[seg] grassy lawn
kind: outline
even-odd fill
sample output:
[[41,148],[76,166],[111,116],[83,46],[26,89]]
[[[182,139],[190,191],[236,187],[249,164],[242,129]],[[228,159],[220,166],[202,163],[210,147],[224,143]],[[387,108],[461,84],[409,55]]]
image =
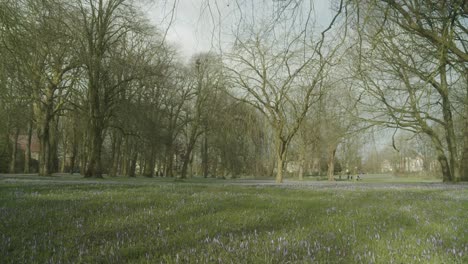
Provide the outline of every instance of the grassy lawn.
[[77,176],[39,178],[38,176],[2,176],[0,178],[0,263],[7,263],[198,263],[417,263],[468,263],[468,185],[446,185],[438,183],[408,184],[392,185],[388,188],[374,179],[360,182],[316,183],[277,186],[245,181],[193,179],[178,183],[171,179],[121,179],[87,180]]

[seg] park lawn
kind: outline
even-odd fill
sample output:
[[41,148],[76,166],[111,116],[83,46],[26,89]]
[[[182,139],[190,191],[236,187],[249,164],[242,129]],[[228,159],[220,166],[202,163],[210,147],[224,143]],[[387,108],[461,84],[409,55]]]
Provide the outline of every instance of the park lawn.
[[465,184],[458,188],[368,188],[359,188],[361,183],[345,183],[336,188],[319,188],[251,185],[242,186],[232,181],[196,179],[180,182],[169,179],[118,179],[88,180],[78,177],[56,177],[40,178],[36,176],[0,178],[0,263],[227,263],[449,263],[468,263],[468,189]]

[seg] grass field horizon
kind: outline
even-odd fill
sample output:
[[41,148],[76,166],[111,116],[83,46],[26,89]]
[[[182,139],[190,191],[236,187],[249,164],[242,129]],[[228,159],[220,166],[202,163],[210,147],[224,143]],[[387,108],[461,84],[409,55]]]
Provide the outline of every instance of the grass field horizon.
[[318,181],[307,178],[302,182],[288,178],[284,184],[275,184],[273,179],[245,178],[231,180],[191,178],[182,181],[171,178],[123,178],[86,179],[78,175],[56,175],[48,177],[0,174],[0,259],[5,263],[232,263],[468,263],[468,184],[445,184],[436,179],[416,177],[394,177],[387,175],[364,175],[362,181]]

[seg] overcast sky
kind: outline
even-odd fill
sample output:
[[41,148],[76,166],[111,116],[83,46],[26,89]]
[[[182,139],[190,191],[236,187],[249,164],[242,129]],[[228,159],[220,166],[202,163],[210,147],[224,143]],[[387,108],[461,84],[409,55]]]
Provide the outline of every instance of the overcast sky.
[[[213,50],[217,50],[220,45],[226,47],[226,43],[232,40],[229,36],[233,28],[239,19],[238,13],[239,9],[238,3],[245,13],[251,12],[253,13],[260,12],[268,5],[284,2],[284,0],[236,0],[238,1],[230,0],[177,0],[172,25],[168,30],[166,39],[180,50],[182,56],[188,58],[192,55],[199,52]],[[172,15],[171,11],[175,0],[159,1],[158,2],[144,7],[150,20],[162,30],[166,30],[171,19]],[[314,4],[315,14],[312,16],[316,19],[318,27],[322,27],[330,22],[333,13],[330,6],[332,1],[328,0],[303,0]],[[297,2],[302,0],[288,0]],[[219,42],[220,38],[224,43]]]

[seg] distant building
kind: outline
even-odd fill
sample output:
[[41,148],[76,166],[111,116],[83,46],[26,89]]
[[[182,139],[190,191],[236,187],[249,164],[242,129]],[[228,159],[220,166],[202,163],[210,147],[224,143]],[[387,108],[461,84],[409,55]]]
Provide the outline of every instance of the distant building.
[[[39,160],[40,145],[39,140],[37,136],[33,134],[31,140],[31,158],[37,160]],[[28,135],[19,135],[17,145],[18,143],[18,146],[23,152],[26,151],[28,142]]]
[[424,170],[424,161],[422,157],[418,155],[419,156],[417,156],[413,158],[409,158],[407,162],[406,163],[407,168],[406,169],[407,172],[420,172]]
[[382,173],[393,172],[393,167],[390,161],[388,160],[384,160],[381,165],[381,171]]
[[417,155],[413,157],[401,157],[399,163],[397,167],[400,172],[420,172],[424,170],[424,160],[421,155]]
[[381,164],[381,172],[383,173],[396,171],[401,172],[421,172],[425,170],[424,166],[425,162],[423,157],[420,155],[416,155],[412,157],[404,156],[406,157],[400,157],[399,160],[393,163],[389,160],[384,160]]
[[287,161],[286,167],[286,171],[289,173],[296,173],[300,171],[300,169],[301,165],[299,161],[289,161],[288,163]]

